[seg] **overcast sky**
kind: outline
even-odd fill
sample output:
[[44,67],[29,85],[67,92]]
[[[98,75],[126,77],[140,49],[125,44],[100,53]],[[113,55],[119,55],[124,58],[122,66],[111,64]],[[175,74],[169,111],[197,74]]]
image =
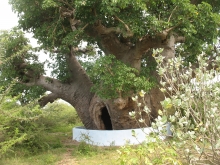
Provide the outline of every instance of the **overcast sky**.
[[[18,25],[18,21],[17,14],[12,11],[11,5],[8,4],[8,0],[0,0],[0,30],[8,30]],[[37,46],[37,42],[36,40],[32,38],[32,34],[30,34],[26,33],[26,38],[27,36],[30,40],[32,46],[35,47]]]
[[15,26],[17,26],[18,22],[18,19],[16,14],[12,12],[11,6],[8,4],[8,0],[0,0],[0,30],[7,30]]
[[[17,14],[13,12],[11,7],[8,3],[8,0],[0,0],[0,30],[8,30],[18,25],[18,21]],[[32,38],[32,34],[28,33],[27,33],[24,35],[28,38],[29,38],[31,45],[34,47],[38,46],[37,42],[36,40]],[[44,60],[49,59],[47,55],[42,52],[39,54],[39,58],[41,62],[46,61]],[[47,72],[47,75],[49,75],[49,72]]]

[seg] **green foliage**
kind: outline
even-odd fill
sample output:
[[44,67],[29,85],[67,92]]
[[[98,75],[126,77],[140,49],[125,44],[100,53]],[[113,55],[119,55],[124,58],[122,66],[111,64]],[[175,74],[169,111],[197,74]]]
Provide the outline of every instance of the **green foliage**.
[[[163,142],[158,138],[153,138],[149,137],[147,137],[148,141],[147,143],[144,143],[137,146],[133,146],[127,145],[122,147],[118,150],[117,151],[119,155],[119,157],[118,162],[122,165],[157,165],[172,164],[181,165],[183,164],[179,161],[177,151],[176,153],[175,148],[169,147]],[[152,139],[152,141],[149,140]]]
[[80,141],[79,145],[78,145],[73,153],[74,155],[85,156],[93,156],[97,154],[98,154],[98,147],[90,144],[89,143],[93,142],[90,139],[89,135],[85,134],[82,134],[80,138],[81,138]]
[[[157,57],[156,59],[158,63],[158,70],[163,70],[163,72],[159,73],[161,77],[161,82],[162,87],[161,90],[170,97],[161,102],[163,109],[163,113],[161,113],[161,117],[158,117],[157,121],[153,126],[161,127],[164,123],[160,122],[165,116],[168,122],[172,123],[171,129],[174,138],[178,139],[178,143],[174,143],[174,145],[181,149],[184,154],[180,156],[193,164],[197,164],[199,162],[209,162],[210,164],[214,164],[220,161],[219,159],[220,135],[219,131],[220,127],[220,116],[215,114],[220,114],[219,105],[220,100],[219,93],[220,89],[219,86],[219,82],[213,82],[219,75],[219,68],[220,60],[218,56],[215,59],[211,64],[205,54],[200,54],[197,59],[199,67],[193,70],[190,62],[187,68],[183,68],[183,58],[179,57],[169,60],[168,64],[164,67],[161,56]],[[209,64],[214,68],[207,69]],[[170,78],[167,78],[169,74]]]
[[[165,98],[161,103],[163,109],[158,111],[159,115],[151,125],[154,130],[153,134],[146,137],[146,143],[150,145],[154,142],[152,146],[164,146],[165,150],[171,148],[174,152],[170,155],[165,155],[170,152],[161,153],[161,157],[167,160],[174,160],[172,156],[175,156],[176,160],[180,160],[189,164],[207,163],[208,164],[218,164],[219,160],[220,135],[219,132],[220,127],[219,104],[220,100],[219,89],[219,82],[214,81],[219,75],[219,70],[220,58],[217,56],[214,61],[210,62],[204,53],[197,57],[198,63],[198,67],[194,69],[191,63],[184,67],[184,58],[178,57],[171,59],[165,64],[163,59],[165,58],[160,55],[155,57],[157,64],[158,62],[157,71],[161,78],[160,84],[161,86],[161,91],[165,93]],[[137,159],[130,159],[130,157],[127,153],[132,154],[137,152],[129,148],[125,148],[121,157],[122,162],[124,160],[130,163],[133,161],[137,161]],[[136,118],[138,117],[135,112],[130,112],[129,115],[140,122],[144,122],[143,118]],[[145,105],[142,110],[146,113],[151,113],[150,109]],[[172,136],[167,134],[167,125],[171,125],[170,129],[172,132]],[[131,98],[139,105],[138,96]],[[163,140],[163,137],[172,137],[171,141]],[[154,54],[160,54],[162,50],[154,50]],[[152,147],[141,145],[142,148],[146,150]],[[146,92],[142,91],[139,94],[142,99],[145,93]],[[146,164],[154,164],[154,159],[152,159]],[[161,160],[155,164],[165,163],[167,162],[159,162],[164,159],[159,159]],[[159,152],[154,150],[153,155],[157,154]],[[149,156],[144,156],[144,159],[149,158]],[[158,142],[158,136],[162,138]],[[209,68],[208,66],[212,66],[214,68]]]
[[44,0],[42,6],[43,9],[46,9],[52,7],[57,7],[58,5],[58,3],[53,0]]
[[93,156],[97,154],[98,152],[98,151],[97,147],[90,144],[85,143],[87,142],[82,141],[82,143],[81,141],[77,147],[76,148],[76,152],[75,150],[73,154],[79,155],[82,156]]
[[[34,49],[29,45],[28,46],[29,41],[24,35],[22,31],[15,28],[9,31],[0,31],[0,54],[1,60],[0,67],[1,71],[0,78],[0,84],[3,88],[3,90],[16,79],[21,82],[28,83],[30,80],[30,78],[24,74],[28,72],[31,76],[33,76],[37,78],[40,74],[44,73],[44,68],[43,70],[44,65],[38,61],[38,56],[33,53]],[[39,97],[39,95],[44,94],[45,90],[38,86],[33,86],[32,88],[28,87],[23,84],[19,83],[15,83],[11,89],[9,94],[13,96],[17,96],[23,93],[23,97],[19,98],[22,103],[27,103]]]
[[65,83],[68,82],[69,78],[71,77],[71,73],[68,69],[68,66],[66,64],[66,60],[64,56],[62,55],[64,54],[57,54],[57,56],[52,56],[51,54],[51,58],[55,61],[59,61],[60,62],[56,63],[53,62],[47,65],[49,66],[46,67],[51,68],[53,68],[52,72],[51,70],[51,74],[54,78],[55,77],[61,81]]
[[[66,41],[69,41],[62,44],[66,45],[71,44],[74,42],[82,40],[90,40],[91,38],[83,32],[79,37],[77,33],[72,36],[72,31],[68,23],[68,20],[60,18],[59,7],[63,6],[75,9],[75,18],[81,20],[82,24],[78,26],[82,27],[87,24],[94,24],[99,19],[105,27],[118,27],[123,30],[122,35],[126,38],[126,29],[124,25],[128,25],[134,36],[131,41],[135,43],[140,37],[147,35],[154,36],[163,30],[176,26],[174,32],[178,34],[186,37],[189,42],[186,42],[184,48],[191,51],[201,49],[201,44],[204,44],[205,42],[212,43],[212,40],[218,35],[216,30],[218,26],[220,4],[209,0],[203,1],[196,1],[196,5],[187,0],[157,0],[153,1],[149,0],[140,0],[136,1],[128,0],[102,0],[104,1],[96,0],[88,0],[84,1],[78,0],[73,1],[67,0],[64,5],[61,1],[47,0],[39,0],[35,2],[27,0],[10,0],[10,4],[12,4],[14,10],[20,14],[20,26],[26,30],[30,30],[34,32],[35,36],[45,47],[49,47],[53,46],[58,47],[62,47],[61,43],[63,39],[70,35],[72,37]],[[121,21],[117,21],[113,19],[116,15]]]
[[16,136],[16,134],[20,136],[26,135],[22,142],[19,143],[14,146],[18,147],[24,147],[31,153],[35,153],[48,148],[48,145],[43,142],[43,134],[42,134],[45,128],[44,127],[43,123],[39,123],[37,122],[42,115],[44,115],[43,111],[39,109],[39,107],[31,105],[24,106],[18,105],[17,100],[17,99],[6,98],[8,99],[1,105],[1,109],[4,115],[4,116],[8,116],[8,118],[6,118],[6,123],[4,123],[3,127],[5,128],[3,133],[4,135],[4,141],[8,141],[12,137]]
[[[144,38],[154,39],[158,39],[158,44],[146,44],[146,51],[150,48],[157,48],[161,46],[160,34],[168,32],[167,38],[171,35],[185,37],[185,42],[178,45],[178,50],[186,61],[191,61],[195,62],[197,54],[203,50],[205,45],[212,45],[214,40],[219,36],[219,27],[220,17],[219,13],[220,9],[220,3],[216,1],[206,0],[202,1],[176,0],[98,0],[67,0],[63,1],[53,0],[37,0],[33,1],[27,0],[10,0],[13,10],[19,15],[19,27],[26,31],[33,32],[35,38],[42,44],[41,48],[51,52],[51,58],[55,60],[54,64],[48,66],[53,69],[52,75],[67,84],[71,74],[69,70],[64,56],[69,50],[70,46],[79,47],[82,42],[88,42],[92,47],[96,48],[97,52],[102,51],[108,54],[114,52],[113,50],[108,50],[108,46],[102,46],[103,39],[107,36],[111,36],[106,40],[114,38],[113,42],[119,42],[125,45],[129,44],[130,50],[137,49],[138,54],[138,46]],[[116,61],[112,63],[107,60],[114,60],[106,56],[106,64],[111,63],[111,67],[101,67],[100,63],[104,62],[105,58],[98,60],[91,74],[91,76],[95,85],[93,89],[100,97],[107,98],[114,98],[122,95],[126,95],[131,91],[137,91],[141,89],[148,91],[152,85],[145,80],[152,77],[151,71],[155,70],[155,66],[145,65],[142,70],[145,74],[138,77],[138,73],[133,69],[129,68],[123,64]],[[6,52],[7,56],[12,56],[16,54],[16,61],[20,61],[20,54],[27,54],[27,59],[34,56],[24,37],[13,32],[17,35],[2,45],[9,46],[11,52]],[[13,65],[3,65],[7,72],[2,73],[2,85],[9,82],[11,77],[18,76],[18,72]],[[18,85],[14,93],[22,93],[17,89],[21,89],[30,93],[36,93],[36,95],[29,95],[28,99],[37,95],[41,95],[45,90],[38,88],[34,88],[32,92],[30,88],[25,88]],[[38,75],[43,73],[43,65],[36,61],[28,66]],[[70,18],[62,15],[61,9],[66,10],[65,14],[71,13],[71,19],[78,20],[75,31],[71,29]],[[108,34],[97,34],[99,22],[103,25],[104,29],[118,29]],[[28,77],[19,75],[19,80],[28,81]],[[53,51],[58,49],[59,53]],[[131,83],[132,79],[136,80]]]
[[74,125],[80,125],[80,120],[77,116],[76,112],[73,107],[65,104],[58,103],[49,105],[44,109],[40,109],[37,103],[33,102],[25,105],[21,105],[18,97],[8,97],[7,95],[13,88],[14,83],[7,88],[7,89],[4,93],[0,98],[0,121],[1,119],[0,128],[0,157],[6,154],[13,153],[22,152],[25,154],[33,154],[53,148],[62,147],[58,138],[52,141],[52,137],[47,140],[47,135],[46,130],[58,130],[61,132],[66,132],[71,130]]
[[90,71],[89,74],[94,83],[94,86],[92,87],[92,91],[96,93],[99,97],[104,98],[114,98],[126,96],[128,95],[130,91],[134,91],[136,92],[141,90],[142,89],[146,91],[150,90],[153,86],[153,82],[151,82],[147,81],[146,77],[142,76],[138,76],[138,71],[135,69],[127,66],[123,63],[117,60],[113,55],[109,55],[98,59]]
[[62,132],[66,136],[66,132],[71,132],[72,128],[76,125],[82,125],[73,107],[64,103],[58,103],[58,102],[48,105],[45,109],[41,109],[33,104],[22,106],[18,103],[18,99],[14,98],[5,97],[2,101],[0,105],[0,118],[1,122],[0,127],[0,146],[1,144],[0,155],[2,156],[8,153],[14,153],[27,155],[34,154],[53,148],[59,148],[63,146],[60,141],[61,135],[54,137],[48,137],[48,132]]
[[50,132],[64,132],[68,131],[65,129],[71,130],[74,126],[78,126],[82,125],[81,121],[76,112],[74,108],[66,103],[62,103],[62,102],[57,101],[51,104],[47,104],[45,108],[44,106],[44,110],[48,115],[45,116],[40,119],[40,122],[43,123],[46,128],[47,131]]
[[6,153],[10,151],[13,152],[15,146],[20,147],[24,147],[28,149],[29,151],[34,153],[46,148],[47,147],[42,140],[42,132],[44,128],[43,124],[35,122],[43,115],[42,109],[41,111],[38,107],[39,106],[32,105],[34,104],[23,106],[19,105],[18,100],[19,99],[14,98],[6,97],[2,99],[0,106],[0,112],[1,110],[0,116],[1,122],[0,126],[1,128],[0,133],[1,137],[0,141],[1,147],[1,156]]

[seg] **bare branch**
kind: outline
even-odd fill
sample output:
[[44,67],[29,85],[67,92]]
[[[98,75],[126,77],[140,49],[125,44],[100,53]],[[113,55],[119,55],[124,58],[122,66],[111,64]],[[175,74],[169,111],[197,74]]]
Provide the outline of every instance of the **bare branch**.
[[119,34],[117,33],[122,33],[121,29],[117,27],[113,27],[107,28],[100,24],[96,27],[96,29],[101,35],[113,33],[113,32]]
[[181,23],[180,23],[175,26],[168,28],[164,30],[160,33],[158,34],[159,38],[160,36],[162,40],[165,40],[170,32],[174,29],[178,27]]
[[60,16],[64,18],[69,18],[74,14],[75,10],[76,9],[71,10],[62,6],[59,8],[59,10]]
[[44,96],[38,100],[39,103],[41,107],[43,107],[48,103],[50,103],[48,102],[52,103],[57,99],[60,97],[56,94],[52,93],[51,93],[49,94],[45,96]]
[[76,48],[72,48],[72,51],[86,54],[87,53],[93,50],[88,48],[81,49],[78,47],[74,47]]
[[127,31],[127,35],[125,36],[130,37],[132,37],[134,35],[132,31],[130,29],[126,23],[125,25],[125,22],[121,20],[121,19],[116,16],[114,16],[116,19],[117,20],[122,23],[123,23]]
[[[129,31],[126,32],[118,27],[113,27],[107,28],[100,23],[101,22],[98,22],[98,26],[96,26],[96,29],[101,35],[113,33],[119,34],[123,34],[123,35],[125,38],[130,37],[134,36],[133,35],[133,33],[132,33],[126,24],[125,23],[126,28],[127,26],[126,31],[127,29],[128,28]],[[121,21],[123,22],[122,19]]]
[[170,20],[173,14],[177,7],[176,5],[175,7],[172,11],[171,14],[168,19],[168,22],[170,22]]
[[176,37],[175,38],[175,43],[184,43],[185,41],[185,37],[183,36],[178,36]]

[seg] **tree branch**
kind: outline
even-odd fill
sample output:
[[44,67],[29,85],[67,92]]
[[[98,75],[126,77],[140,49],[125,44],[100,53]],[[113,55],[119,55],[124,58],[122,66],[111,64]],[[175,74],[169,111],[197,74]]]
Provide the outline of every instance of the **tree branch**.
[[175,43],[184,43],[185,41],[185,37],[183,36],[176,36],[175,39]]
[[50,103],[48,102],[52,103],[57,99],[60,97],[56,94],[52,93],[49,94],[45,96],[44,96],[38,100],[38,104],[39,103],[41,107],[43,107],[48,103]]
[[108,29],[104,27],[104,26],[97,22],[97,24],[96,25],[92,25],[88,26],[87,27],[85,30],[86,34],[94,38],[98,41],[97,44],[99,47],[106,55],[111,54],[115,55],[116,57],[121,56],[119,55],[123,52],[129,51],[127,50],[131,49],[131,46],[126,44],[126,43],[121,42],[118,37],[118,34],[115,33],[115,29],[113,28]]
[[172,11],[168,19],[168,22],[170,22],[170,20],[173,14],[177,7],[176,5],[175,7]]
[[96,26],[96,30],[102,35],[106,34],[115,33],[117,34],[122,33],[121,29],[118,27],[113,27],[107,28],[102,25],[102,24],[98,24],[100,25]]
[[70,9],[74,10],[74,8],[67,2],[63,0],[58,0],[58,1],[63,3],[69,7]]
[[111,27],[107,28],[100,23],[100,21],[98,22],[98,26],[95,27],[96,29],[101,35],[113,33],[118,34],[122,34],[125,38],[130,37],[134,36],[133,35],[133,34],[130,30],[128,26],[121,20],[117,17],[116,18],[116,19],[123,23],[125,25],[127,32],[126,32],[118,27]]
[[158,36],[163,40],[165,40],[170,32],[179,26],[181,23],[178,23],[178,24],[172,27],[168,28],[164,30],[160,33],[157,34],[157,36]]
[[126,23],[125,25],[125,22],[120,19],[116,16],[114,16],[116,20],[117,20],[122,23],[123,23],[127,31],[126,36],[127,37],[133,37],[134,34],[133,33],[130,29]]
[[73,51],[77,53],[77,52],[80,53],[86,54],[87,53],[94,50],[92,48],[90,49],[87,48],[81,49],[79,47],[75,47],[71,49],[73,49]]

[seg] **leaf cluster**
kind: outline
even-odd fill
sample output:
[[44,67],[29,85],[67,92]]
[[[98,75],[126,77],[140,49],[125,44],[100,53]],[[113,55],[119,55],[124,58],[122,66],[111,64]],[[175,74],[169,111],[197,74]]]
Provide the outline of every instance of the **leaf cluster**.
[[93,88],[92,86],[92,91],[102,98],[116,98],[126,96],[132,91],[137,92],[135,91],[139,91],[142,89],[146,91],[148,91],[153,87],[154,83],[147,80],[146,77],[137,75],[139,74],[137,70],[128,66],[121,62],[116,59],[114,55],[110,55],[108,56],[102,57],[96,61],[91,70],[87,71],[92,80],[94,84]]
[[27,100],[34,99],[38,97],[38,96],[46,91],[41,88],[34,85],[33,89],[22,84],[24,83],[28,83],[43,73],[44,73],[44,64],[39,62],[37,56],[34,52],[34,49],[32,49],[27,38],[25,38],[24,33],[16,28],[9,31],[1,31],[0,36],[0,55],[1,59],[0,70],[1,68],[0,75],[0,85],[3,89],[7,89],[8,84],[11,84],[17,78],[17,84],[13,85],[13,89],[9,92],[12,96],[16,96],[22,93],[26,96],[26,101],[23,99],[21,102],[27,102]]
[[178,155],[174,148],[170,147],[167,147],[159,138],[152,135],[148,135],[148,142],[141,144],[137,146],[133,146],[127,145],[122,147],[118,150],[119,157],[118,162],[122,165],[131,165],[135,164],[152,165],[156,165],[173,164],[180,165],[182,164],[178,157]]

